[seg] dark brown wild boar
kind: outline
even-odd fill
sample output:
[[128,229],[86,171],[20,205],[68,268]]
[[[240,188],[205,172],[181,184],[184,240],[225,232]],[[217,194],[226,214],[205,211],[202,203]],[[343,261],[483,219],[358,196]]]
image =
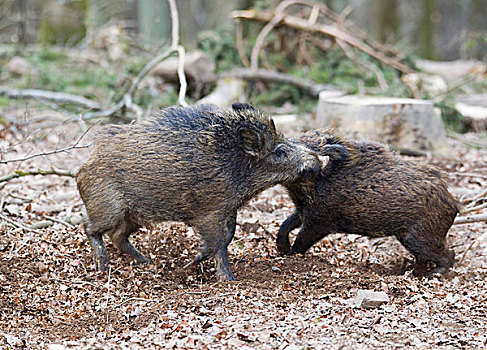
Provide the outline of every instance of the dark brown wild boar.
[[[312,181],[306,180],[299,180],[285,186],[296,207],[294,213],[284,221],[278,233],[277,244],[279,252],[283,254],[304,253],[315,243],[327,235],[333,233],[348,233],[374,237],[395,236],[416,258],[415,275],[445,273],[454,263],[454,252],[445,247],[445,237],[459,210],[459,202],[447,191],[447,185],[440,172],[433,167],[405,160],[393,154],[383,145],[371,142],[357,142],[344,138],[332,129],[321,129],[304,133],[299,139],[304,145],[322,155],[330,155],[330,163],[322,174]],[[289,232],[302,226],[292,248],[289,241]]]
[[109,235],[116,248],[141,262],[149,261],[128,240],[129,235],[143,225],[165,221],[182,221],[195,228],[202,235],[202,245],[194,263],[213,257],[216,263],[217,275],[220,280],[235,280],[228,264],[227,246],[232,239],[235,231],[237,209],[256,194],[273,185],[292,181],[299,177],[319,173],[321,165],[317,155],[300,144],[290,141],[277,131],[271,118],[265,116],[248,104],[235,104],[230,108],[220,108],[207,105],[188,108],[166,108],[156,113],[147,120],[139,124],[120,126],[112,125],[103,129],[96,139],[93,153],[87,162],[82,165],[76,176],[79,191],[87,210],[85,229],[94,254],[96,269],[105,270],[110,260],[101,237],[105,233]]

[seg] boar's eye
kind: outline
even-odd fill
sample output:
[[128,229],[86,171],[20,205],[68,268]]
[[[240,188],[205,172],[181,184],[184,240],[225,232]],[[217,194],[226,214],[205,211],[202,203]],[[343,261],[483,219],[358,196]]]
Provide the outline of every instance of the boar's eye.
[[282,149],[282,147],[277,147],[275,151],[275,155],[280,158],[282,158],[286,157],[286,153],[285,150]]

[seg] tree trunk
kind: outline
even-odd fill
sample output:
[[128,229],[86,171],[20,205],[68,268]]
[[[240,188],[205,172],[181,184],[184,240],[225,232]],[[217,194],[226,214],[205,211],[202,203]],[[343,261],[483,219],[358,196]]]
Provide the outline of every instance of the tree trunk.
[[171,28],[169,9],[168,4],[166,0],[138,0],[137,4],[138,18],[139,31],[141,34],[144,41],[150,45],[159,46],[168,39]]

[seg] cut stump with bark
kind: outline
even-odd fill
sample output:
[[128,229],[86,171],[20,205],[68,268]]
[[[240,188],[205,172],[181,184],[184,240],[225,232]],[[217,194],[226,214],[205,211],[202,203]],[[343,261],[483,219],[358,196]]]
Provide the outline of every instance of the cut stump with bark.
[[350,95],[338,97],[331,97],[327,94],[320,94],[316,118],[316,128],[325,127],[331,127],[336,128],[346,136],[354,138],[376,141],[390,145],[397,149],[404,149],[422,152],[427,151],[437,155],[448,156],[448,147],[446,139],[446,134],[440,113],[434,108],[432,100],[424,100],[374,96]]

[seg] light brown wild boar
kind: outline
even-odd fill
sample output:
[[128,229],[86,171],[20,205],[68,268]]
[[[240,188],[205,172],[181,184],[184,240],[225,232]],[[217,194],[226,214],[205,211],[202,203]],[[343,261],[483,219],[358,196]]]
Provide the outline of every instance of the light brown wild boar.
[[128,240],[130,234],[143,225],[165,221],[181,221],[195,228],[202,237],[202,245],[193,262],[197,262],[213,257],[216,264],[217,275],[220,280],[234,280],[228,261],[227,247],[235,232],[237,209],[256,194],[273,185],[294,181],[300,176],[313,176],[319,173],[322,165],[316,154],[300,144],[290,141],[277,131],[271,118],[265,116],[248,104],[235,104],[230,108],[222,108],[206,105],[188,108],[166,108],[156,113],[142,123],[122,126],[111,125],[103,129],[96,139],[93,153],[87,162],[82,165],[76,176],[78,188],[88,214],[85,224],[86,233],[93,250],[96,268],[105,270],[109,261],[108,254],[102,240],[103,233],[109,235],[116,248],[141,262],[149,261]]

